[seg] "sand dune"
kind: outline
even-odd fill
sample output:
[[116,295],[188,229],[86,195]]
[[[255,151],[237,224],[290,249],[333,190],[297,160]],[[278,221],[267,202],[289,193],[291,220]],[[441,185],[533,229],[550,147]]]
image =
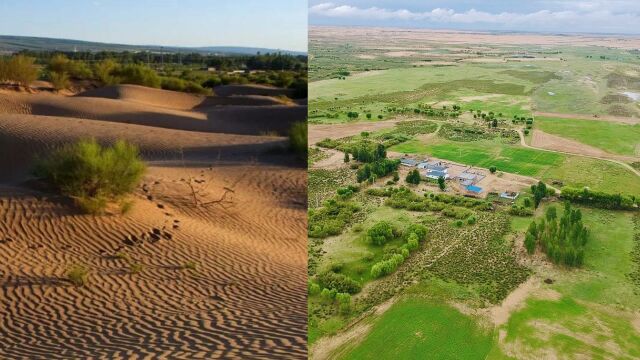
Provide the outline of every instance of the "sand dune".
[[[207,99],[201,98],[197,104],[190,94],[181,94],[173,100],[172,95],[176,93],[156,89],[147,89],[141,90],[134,87],[131,93],[136,95],[113,99],[108,96],[121,92],[120,88],[131,89],[123,86],[116,88],[111,88],[87,91],[83,94],[105,95],[105,97],[73,96],[64,96],[48,93],[24,94],[8,91],[0,92],[0,114],[23,114],[68,117],[143,125],[190,131],[250,134],[260,134],[272,132],[286,135],[293,122],[306,120],[307,106],[273,105],[273,101],[262,98],[245,98],[241,100],[233,97],[220,101],[212,97]],[[168,104],[203,105],[192,110],[178,110],[174,108],[160,107],[153,105],[153,101],[161,102],[165,98]],[[152,96],[166,92],[165,96]],[[190,104],[188,99],[194,100]],[[132,102],[132,98],[138,99]],[[210,106],[217,103],[218,106]]]
[[[306,358],[306,170],[298,165],[291,154],[271,150],[287,144],[284,137],[229,134],[152,126],[159,117],[161,124],[195,121],[205,122],[212,112],[234,133],[233,109],[221,105],[209,113],[176,109],[188,106],[188,99],[170,109],[145,102],[134,92],[120,98],[64,96],[49,94],[21,94],[0,92],[0,183],[0,280],[1,288],[0,333],[3,339],[0,358],[66,359],[73,358]],[[68,199],[24,186],[33,158],[61,144],[83,137],[94,137],[105,143],[121,138],[138,144],[150,168],[133,196],[134,208],[128,215],[95,216],[80,214]],[[217,200],[227,186],[235,189],[230,206],[195,207],[187,181],[193,179],[204,200]],[[64,278],[67,267],[80,262],[91,270],[86,286],[74,287]],[[145,119],[146,125],[108,119],[124,109],[130,119]],[[114,256],[120,252],[144,267],[140,273],[131,274],[127,260]],[[190,260],[199,264],[196,272],[181,267]],[[163,235],[158,241],[150,235],[156,229]],[[141,241],[133,243],[126,241],[130,234]],[[273,122],[279,121],[276,111],[271,115]]]
[[205,98],[204,96],[166,90],[150,88],[136,85],[115,85],[102,88],[88,90],[77,95],[80,97],[93,97],[115,99],[122,100],[160,107],[169,108],[180,110],[190,110],[202,102]]
[[214,88],[215,94],[219,96],[244,95],[254,95],[273,96],[277,96],[281,95],[290,96],[294,91],[290,89],[275,88],[275,87],[260,85],[222,85]]

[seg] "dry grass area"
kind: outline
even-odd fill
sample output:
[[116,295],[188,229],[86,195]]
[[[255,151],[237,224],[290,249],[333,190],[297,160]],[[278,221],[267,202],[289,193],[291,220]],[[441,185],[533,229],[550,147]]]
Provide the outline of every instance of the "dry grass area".
[[[0,159],[0,281],[2,285],[2,307],[0,319],[3,341],[0,358],[215,358],[306,358],[306,197],[307,175],[296,156],[284,149],[287,145],[286,137],[259,134],[286,128],[295,117],[287,108],[306,113],[306,106],[254,105],[206,105],[219,100],[152,89],[125,86],[95,90],[80,97],[41,93],[27,94],[7,91],[0,94],[0,152],[7,155]],[[80,213],[68,199],[26,185],[32,160],[65,143],[90,136],[105,144],[121,138],[139,146],[149,170],[129,200],[134,206],[124,215],[91,216]],[[84,284],[80,287],[70,282],[69,268],[78,269],[82,265]],[[266,127],[251,129],[250,125],[261,123]]]

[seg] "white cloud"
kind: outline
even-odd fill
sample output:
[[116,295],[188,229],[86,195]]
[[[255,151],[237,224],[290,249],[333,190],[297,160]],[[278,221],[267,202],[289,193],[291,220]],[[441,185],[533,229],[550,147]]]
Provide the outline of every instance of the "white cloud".
[[[341,5],[329,2],[317,4],[310,7],[309,11],[311,15],[321,17],[369,20],[393,20],[417,22],[436,24],[476,24],[495,25],[500,28],[521,29],[533,29],[574,32],[575,31],[610,32],[637,33],[640,29],[640,15],[632,11],[622,12],[614,12],[607,8],[608,1],[549,1],[563,6],[558,10],[541,10],[529,13],[507,12],[493,13],[472,9],[462,12],[457,12],[451,9],[441,8],[436,8],[429,11],[411,11],[404,9],[390,9],[375,7],[361,8],[345,4]],[[625,1],[612,1],[617,9],[623,9]],[[630,5],[630,9],[639,7]]]

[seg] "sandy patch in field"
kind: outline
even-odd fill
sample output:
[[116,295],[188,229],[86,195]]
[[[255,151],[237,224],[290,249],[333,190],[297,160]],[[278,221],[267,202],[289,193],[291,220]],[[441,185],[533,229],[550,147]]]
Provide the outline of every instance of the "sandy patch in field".
[[603,150],[584,144],[580,142],[544,132],[540,130],[533,130],[531,141],[531,146],[545,149],[590,156],[604,158],[608,158],[625,161],[638,161],[638,157],[618,155],[609,153]]
[[[200,112],[185,109],[203,100],[189,95],[134,88],[97,97],[98,90],[82,98],[50,94],[0,93],[0,153],[10,155],[0,157],[0,277],[3,304],[0,319],[3,336],[0,358],[14,359],[21,358],[274,358],[286,356],[306,358],[307,306],[306,302],[307,254],[306,168],[299,166],[291,153],[270,151],[287,145],[286,137],[239,135],[210,131],[193,131],[191,123],[207,121]],[[123,138],[139,146],[149,169],[130,198],[135,205],[128,215],[91,216],[80,213],[67,198],[24,187],[34,158],[66,143],[90,136],[105,144]],[[90,271],[87,285],[74,287],[64,277],[69,265],[83,263]],[[218,200],[228,186],[234,191],[227,208],[217,205],[195,206],[188,181],[198,190],[201,202]],[[144,266],[140,273],[131,274],[128,261],[115,254],[126,254],[130,261]],[[199,263],[196,272],[181,268],[189,261]],[[229,131],[244,124],[229,122]],[[155,230],[163,235],[157,240],[151,237]],[[135,236],[138,241],[126,241],[128,236]]]
[[368,60],[372,60],[377,58],[377,57],[373,55],[359,54],[360,55],[356,55],[356,58]]

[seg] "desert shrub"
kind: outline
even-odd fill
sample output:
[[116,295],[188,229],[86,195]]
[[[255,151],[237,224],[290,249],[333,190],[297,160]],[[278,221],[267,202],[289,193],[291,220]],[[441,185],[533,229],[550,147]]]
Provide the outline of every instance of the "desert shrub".
[[383,245],[390,241],[394,238],[394,229],[391,224],[385,221],[380,221],[372,226],[367,232],[366,237],[367,242],[376,245]]
[[48,77],[53,86],[55,90],[61,90],[66,89],[70,87],[70,82],[68,74],[65,72],[50,72]]
[[105,85],[112,85],[120,83],[120,79],[113,75],[119,65],[118,63],[111,59],[105,59],[95,63],[93,70],[96,78]]
[[198,265],[198,263],[194,261],[187,261],[180,267],[183,269],[185,269],[193,271],[197,271]]
[[138,263],[130,263],[129,266],[129,270],[131,274],[137,274],[141,272],[144,268],[144,266],[142,264]]
[[68,280],[77,286],[81,286],[85,285],[88,277],[89,272],[89,268],[82,264],[74,264],[67,269],[66,276]]
[[5,60],[0,58],[0,82],[6,81],[15,82],[23,86],[29,86],[30,83],[38,78],[38,69],[34,66],[35,58],[23,56],[24,55],[17,55]]
[[195,94],[206,95],[211,95],[213,92],[209,89],[205,88],[196,82],[192,81],[188,81],[185,86],[184,91]]
[[353,294],[357,293],[361,290],[361,286],[358,282],[347,276],[342,274],[338,274],[330,271],[328,271],[317,275],[317,280],[319,284],[323,287],[328,289],[335,290],[340,293],[346,293]]
[[472,215],[468,218],[467,219],[467,224],[471,225],[475,224],[477,220],[476,221],[476,217]]
[[161,80],[161,88],[166,90],[179,91],[184,91],[186,86],[186,81],[183,80],[178,78],[172,77],[163,77]]
[[308,147],[308,136],[307,138],[308,130],[306,122],[297,122],[292,125],[289,134],[289,139],[291,148],[298,154],[306,154]]
[[108,201],[113,200],[132,191],[144,173],[145,166],[140,158],[137,147],[122,141],[117,141],[113,146],[103,147],[93,140],[82,140],[76,143],[64,146],[56,150],[46,158],[38,161],[34,172],[36,176],[49,182],[64,194],[75,199],[81,207],[92,213],[100,213],[105,207]]
[[113,75],[119,78],[121,83],[128,84],[132,84],[145,86],[155,88],[161,88],[161,79],[154,70],[144,65],[138,64],[129,64],[116,68],[112,71]]

